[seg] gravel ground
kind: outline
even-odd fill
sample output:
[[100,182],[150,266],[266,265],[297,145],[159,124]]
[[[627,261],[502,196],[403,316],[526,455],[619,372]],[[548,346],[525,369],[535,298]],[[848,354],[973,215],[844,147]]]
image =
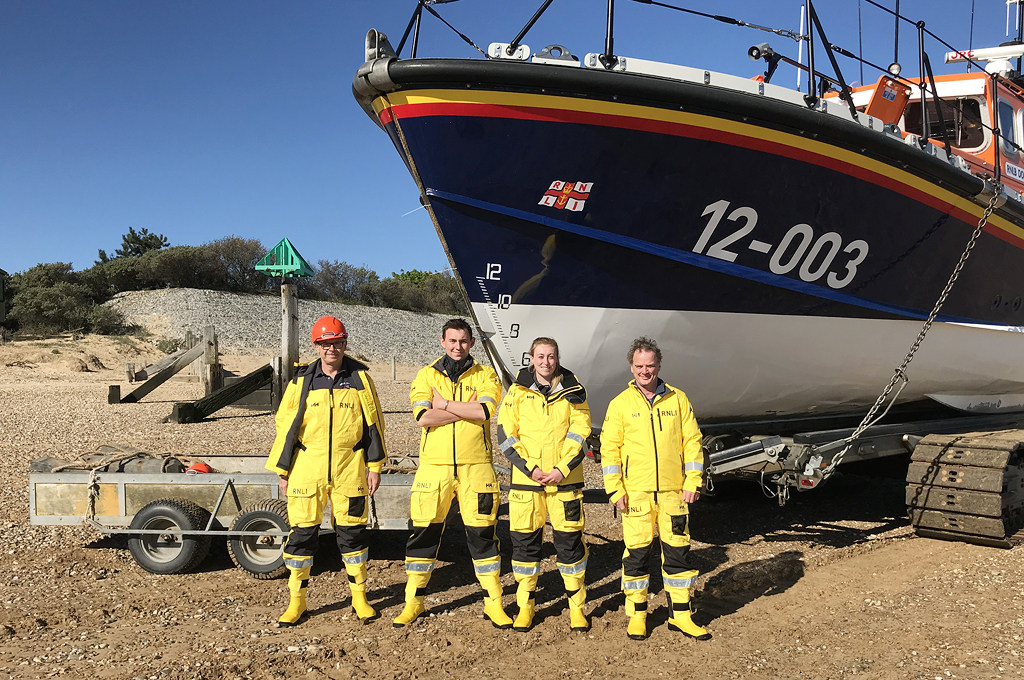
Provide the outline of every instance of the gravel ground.
[[[166,289],[122,293],[106,304],[123,313],[129,323],[142,326],[157,336],[182,339],[187,329],[199,334],[208,325],[216,326],[220,351],[257,350],[281,346],[281,297],[274,295],[246,295],[197,289]],[[450,316],[314,301],[300,300],[298,305],[300,346],[306,346],[313,322],[321,316],[332,315],[341,319],[350,335],[349,351],[352,355],[369,361],[390,362],[394,356],[400,364],[422,365],[441,354],[438,340],[441,327]]]
[[[537,626],[527,634],[494,630],[481,616],[481,602],[458,521],[446,532],[427,600],[429,615],[411,630],[390,627],[402,604],[404,532],[372,532],[369,595],[383,617],[365,627],[353,620],[341,560],[329,536],[322,540],[310,589],[311,618],[297,629],[277,629],[273,624],[287,602],[284,581],[256,581],[233,567],[221,544],[193,575],[157,576],[143,571],[130,558],[123,542],[83,528],[28,525],[28,462],[45,455],[72,457],[106,443],[125,443],[151,451],[190,454],[230,451],[264,456],[274,433],[271,414],[228,408],[207,422],[191,425],[162,424],[174,401],[199,396],[199,384],[172,380],[138,405],[106,405],[106,385],[123,379],[120,363],[147,349],[90,338],[87,351],[70,342],[0,347],[0,473],[8,481],[0,491],[0,537],[6,557],[0,570],[0,678],[111,678],[161,680],[165,678],[378,678],[551,677],[644,679],[679,676],[726,678],[1022,678],[1024,575],[1020,549],[1007,551],[919,539],[911,534],[904,514],[902,481],[840,474],[824,490],[798,495],[783,509],[748,484],[721,484],[714,496],[692,506],[693,559],[700,571],[697,621],[712,630],[715,639],[702,644],[666,630],[664,593],[652,596],[650,620],[654,632],[646,642],[627,641],[618,574],[622,531],[608,504],[586,505],[591,632],[570,634],[561,585],[548,542],[539,586]],[[412,450],[419,432],[406,410],[411,365],[394,380],[377,366],[373,370],[388,419],[387,442],[392,454]],[[10,366],[27,352],[40,361],[47,356],[97,358],[108,368],[77,371],[66,360]],[[507,513],[499,518],[507,605],[512,602]],[[585,462],[589,486],[601,483],[597,465]],[[225,365],[252,359],[224,356]],[[661,590],[656,564],[652,592]]]

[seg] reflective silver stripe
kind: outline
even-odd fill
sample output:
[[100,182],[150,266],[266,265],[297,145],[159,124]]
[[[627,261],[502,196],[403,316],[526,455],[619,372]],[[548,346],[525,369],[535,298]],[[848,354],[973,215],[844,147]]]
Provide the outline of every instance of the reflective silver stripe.
[[581,562],[574,565],[567,565],[557,564],[557,567],[560,573],[564,575],[573,575],[581,573],[585,571],[587,566],[587,561],[586,559]]
[[284,562],[287,567],[295,569],[303,569],[311,565],[313,561],[313,557],[307,557],[305,558],[285,558]]
[[569,431],[566,435],[566,439],[576,442],[582,445],[584,441],[583,437],[577,434]]
[[428,409],[432,408],[432,401],[418,401],[413,403],[412,408],[424,407]]
[[621,467],[617,465],[610,465],[602,467],[602,471],[604,475],[615,474],[621,474]]
[[355,555],[343,556],[344,563],[349,564],[360,564],[366,562],[368,559],[368,550],[365,550]]
[[512,569],[514,574],[526,576],[536,576],[539,572],[539,562],[532,565],[525,565],[513,564]]
[[691,588],[697,577],[685,578],[674,578],[666,576],[663,576],[663,582],[666,587],[681,588]]
[[434,568],[434,562],[406,562],[405,568],[407,572],[431,572]]
[[520,441],[515,436],[509,436],[505,441],[500,444],[500,448],[504,453],[514,448],[514,445]]
[[488,396],[484,396],[479,398],[478,402],[488,402],[492,404],[497,405],[495,400],[492,398]]
[[641,590],[649,588],[649,579],[642,579],[644,580],[632,581],[625,581],[624,579],[622,586],[623,590]]
[[491,562],[493,563],[481,564],[483,565],[474,564],[474,569],[477,574],[484,574],[499,571],[500,567],[500,562]]
[[703,463],[697,462],[687,462],[685,465],[684,470],[687,471],[695,470],[703,473],[704,467]]

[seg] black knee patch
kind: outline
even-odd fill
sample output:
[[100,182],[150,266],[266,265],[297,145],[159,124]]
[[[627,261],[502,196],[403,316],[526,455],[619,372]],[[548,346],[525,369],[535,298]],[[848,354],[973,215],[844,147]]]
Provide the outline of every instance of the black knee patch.
[[687,535],[688,515],[680,515],[676,516],[671,516],[672,533],[677,536],[683,536]]
[[567,598],[571,598],[579,592],[580,590],[578,587],[577,589],[571,590],[566,589]]
[[422,559],[435,559],[444,528],[444,523],[437,523],[422,527],[414,527],[407,543],[406,553],[408,557]]
[[416,597],[424,597],[426,594],[426,587],[417,587],[416,592]]
[[305,589],[308,587],[309,579],[302,579],[300,583],[300,587],[301,589]]
[[466,527],[467,539],[467,543],[472,559],[478,560],[496,557],[499,553],[499,543],[495,536],[495,526],[488,526],[486,527]]
[[583,512],[582,502],[582,498],[572,500],[563,502],[565,518],[567,522],[577,522],[581,521]]
[[532,532],[510,532],[510,536],[512,544],[512,559],[521,562],[539,562],[543,557],[543,549],[542,545],[543,533],[543,528]]
[[348,504],[348,517],[362,517],[366,509],[366,496],[358,496],[354,497],[350,497]]
[[287,554],[303,557],[313,556],[317,550],[319,535],[319,526],[314,526],[310,527],[291,527],[284,549]]
[[674,547],[666,544],[662,544],[663,556],[663,568],[666,573],[671,574],[675,574],[684,571],[691,570],[689,556],[690,546]]
[[634,549],[628,548],[625,556],[622,561],[624,574],[631,577],[641,577],[649,575],[649,565],[652,547],[652,543],[643,547]]
[[349,582],[352,583],[357,583],[355,575],[349,574],[347,576]]
[[563,564],[575,564],[585,558],[586,552],[581,531],[569,532],[553,531],[553,541],[556,551],[558,561]]
[[647,611],[648,603],[646,602],[634,603],[634,610],[639,612],[640,611]]
[[482,493],[478,495],[478,514],[483,515],[490,515],[494,508],[495,494],[491,493]]
[[337,542],[339,549],[342,554],[361,551],[368,546],[367,529],[365,525],[356,526],[352,527],[335,525],[335,533]]

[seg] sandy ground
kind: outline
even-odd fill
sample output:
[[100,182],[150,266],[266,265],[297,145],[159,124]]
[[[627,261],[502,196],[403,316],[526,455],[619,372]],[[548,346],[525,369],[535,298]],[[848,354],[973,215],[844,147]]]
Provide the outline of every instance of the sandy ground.
[[[664,593],[652,597],[649,640],[628,641],[617,577],[622,532],[608,505],[587,504],[591,632],[572,634],[550,544],[538,593],[539,621],[529,634],[495,630],[481,616],[482,603],[457,521],[447,530],[427,601],[429,616],[411,629],[393,630],[389,620],[400,612],[404,582],[402,532],[375,532],[371,546],[370,599],[384,616],[364,627],[351,615],[346,581],[331,536],[323,537],[310,588],[311,617],[299,628],[281,630],[272,625],[286,603],[285,581],[257,581],[234,567],[221,543],[195,574],[157,577],[142,570],[130,558],[123,541],[80,527],[31,527],[28,520],[28,467],[30,459],[48,455],[73,457],[106,443],[125,443],[151,451],[187,454],[238,452],[265,454],[274,433],[271,414],[228,408],[203,424],[162,424],[174,401],[201,396],[199,384],[174,379],[137,405],[107,405],[107,384],[126,384],[122,364],[159,358],[158,351],[137,341],[86,340],[0,345],[0,472],[8,482],[0,493],[0,535],[5,557],[0,568],[0,678],[433,678],[478,677],[654,678],[663,677],[768,678],[1024,678],[1024,572],[1020,548],[1008,551],[920,539],[911,534],[903,509],[903,483],[896,479],[841,474],[820,490],[796,497],[783,509],[750,484],[724,484],[693,507],[694,558],[701,571],[696,619],[715,635],[710,642],[697,642],[667,630]],[[393,382],[389,365],[373,369],[388,418],[388,446],[396,453],[415,445],[417,430],[406,414],[409,366]],[[515,586],[508,565],[507,514],[500,519],[508,610]],[[252,357],[223,359],[229,370],[246,370]],[[596,486],[601,471],[589,460],[586,476]]]

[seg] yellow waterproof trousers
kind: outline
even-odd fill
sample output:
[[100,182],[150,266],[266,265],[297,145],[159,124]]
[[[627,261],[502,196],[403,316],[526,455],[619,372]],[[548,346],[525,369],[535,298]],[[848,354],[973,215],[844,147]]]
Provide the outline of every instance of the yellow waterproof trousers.
[[584,525],[583,494],[581,489],[562,489],[549,485],[532,490],[512,489],[509,494],[510,536],[513,544],[512,569],[519,586],[517,598],[520,607],[529,606],[534,598],[543,553],[542,549],[543,529],[549,515],[553,533],[553,540],[557,557],[557,566],[562,577],[571,607],[582,608],[586,601],[585,578],[587,563],[587,551],[583,536]]
[[410,590],[414,590],[413,596],[422,596],[433,569],[445,523],[453,500],[458,499],[460,511],[467,535],[467,542],[477,577],[488,592],[493,591],[492,583],[500,573],[499,542],[495,535],[495,527],[500,498],[500,489],[493,467],[487,463],[447,465],[421,464],[415,475],[411,496],[411,515],[413,530],[407,544],[406,567]]
[[688,505],[682,499],[682,491],[654,492],[631,491],[627,489],[628,501],[626,510],[622,514],[624,542],[622,588],[626,597],[626,613],[630,616],[646,612],[649,586],[650,556],[656,529],[660,539],[662,554],[663,582],[673,610],[685,606],[689,611],[690,590],[699,572],[687,564],[690,542]]

